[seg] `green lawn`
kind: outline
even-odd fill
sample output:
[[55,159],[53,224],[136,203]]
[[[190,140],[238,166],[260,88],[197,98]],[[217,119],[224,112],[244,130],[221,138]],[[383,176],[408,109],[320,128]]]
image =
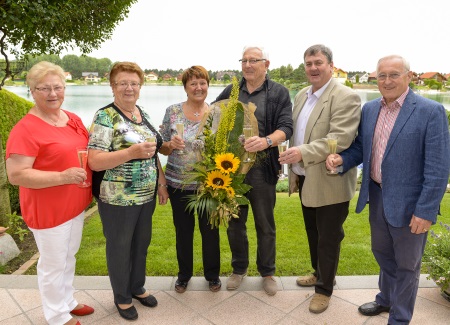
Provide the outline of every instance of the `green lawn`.
[[[277,267],[276,276],[293,276],[305,274],[311,271],[307,240],[302,217],[300,202],[297,194],[290,197],[285,193],[278,193],[275,212],[277,231],[277,256],[276,263]],[[370,250],[370,234],[368,220],[368,207],[360,214],[355,213],[356,196],[351,202],[349,215],[344,225],[346,236],[341,245],[341,256],[337,275],[365,275],[378,274],[379,270]],[[177,265],[175,247],[175,234],[170,205],[162,206],[158,205],[153,217],[153,233],[152,242],[149,248],[147,271],[147,276],[176,276],[178,270]],[[77,265],[76,274],[81,275],[107,275],[105,255],[105,242],[99,217],[97,212],[86,220],[81,247],[77,257]],[[258,275],[256,268],[256,238],[252,214],[247,223],[250,247],[250,263],[248,273],[253,276]],[[230,263],[231,257],[225,229],[221,229],[221,258],[222,262],[221,275],[228,275],[232,272]],[[196,228],[194,244],[194,275],[203,276],[201,257],[201,236]],[[450,194],[446,193],[441,205],[441,215],[438,220],[450,224]]]

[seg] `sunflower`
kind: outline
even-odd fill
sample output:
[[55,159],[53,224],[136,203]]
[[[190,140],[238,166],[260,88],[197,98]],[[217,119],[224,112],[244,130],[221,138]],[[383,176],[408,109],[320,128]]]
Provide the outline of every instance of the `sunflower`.
[[235,196],[235,192],[233,188],[232,187],[228,187],[226,190],[227,193],[230,198],[234,198]]
[[236,172],[239,166],[240,162],[239,158],[235,157],[233,153],[226,153],[224,154],[220,154],[215,157],[215,159],[216,167],[223,173],[227,174]]
[[207,174],[206,186],[212,187],[214,189],[225,189],[230,185],[232,180],[228,175],[224,174],[217,170],[212,171]]

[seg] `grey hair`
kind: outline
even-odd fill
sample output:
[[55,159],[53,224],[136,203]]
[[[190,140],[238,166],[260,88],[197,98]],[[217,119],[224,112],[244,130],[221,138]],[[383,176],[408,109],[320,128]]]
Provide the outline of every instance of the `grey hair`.
[[329,64],[333,62],[333,54],[330,48],[329,48],[322,44],[315,44],[317,45],[310,46],[304,53],[304,61],[306,58],[306,56],[311,56],[321,53],[327,58]]
[[248,45],[244,46],[242,53],[243,56],[247,50],[248,51],[250,49],[257,49],[261,51],[262,53],[262,59],[268,60],[269,62],[269,54],[267,50],[264,47],[255,45]]
[[399,55],[393,54],[395,55],[390,55],[380,58],[377,64],[377,69],[376,67],[377,74],[379,70],[379,66],[381,63],[383,61],[391,59],[397,59],[401,60],[404,68],[404,71],[410,71],[410,63],[403,57]]

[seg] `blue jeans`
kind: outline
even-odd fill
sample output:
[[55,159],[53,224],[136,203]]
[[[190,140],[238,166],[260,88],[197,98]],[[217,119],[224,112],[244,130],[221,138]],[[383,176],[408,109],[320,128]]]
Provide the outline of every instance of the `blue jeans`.
[[[275,271],[276,241],[276,233],[274,215],[274,210],[276,199],[276,184],[272,185],[265,182],[263,169],[256,166],[247,173],[245,182],[253,187],[246,195],[250,202],[253,212],[257,238],[257,258],[256,260],[258,272],[263,276],[274,275]],[[249,205],[240,206],[239,218],[233,218],[230,222],[227,231],[229,243],[232,255],[232,263],[233,273],[240,274],[246,274],[249,263],[249,256],[247,231],[246,224],[248,216]]]

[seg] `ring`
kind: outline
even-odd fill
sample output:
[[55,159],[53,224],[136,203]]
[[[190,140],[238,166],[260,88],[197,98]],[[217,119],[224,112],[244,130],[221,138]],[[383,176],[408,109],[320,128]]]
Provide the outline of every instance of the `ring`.
[[424,232],[427,232],[429,230],[427,229],[423,229]]
[[150,153],[147,153],[148,157],[150,157]]

